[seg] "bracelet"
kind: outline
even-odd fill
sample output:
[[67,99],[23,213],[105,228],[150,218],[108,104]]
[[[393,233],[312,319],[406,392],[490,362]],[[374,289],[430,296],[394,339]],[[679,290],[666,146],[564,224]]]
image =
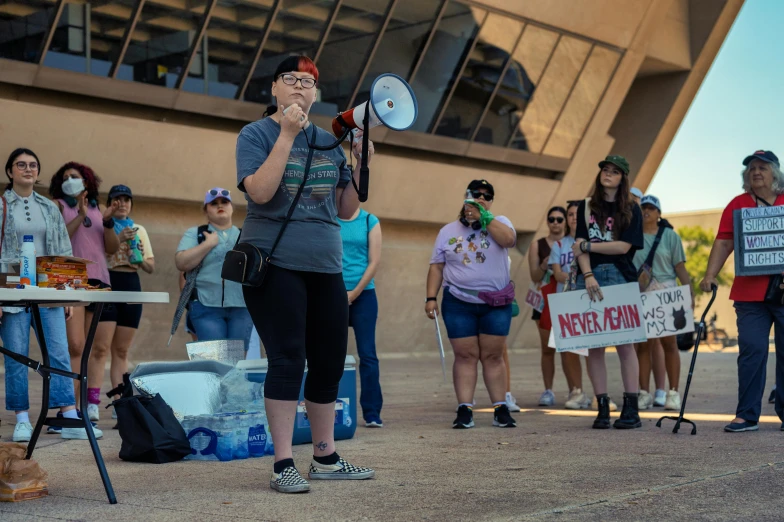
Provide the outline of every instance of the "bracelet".
[[111,217],[103,220],[103,226],[108,229],[114,227],[115,223],[114,219],[115,218]]
[[580,243],[580,247],[579,248],[581,252],[586,253],[586,246],[587,242],[584,241]]
[[589,273],[584,274],[584,279],[587,279],[589,277],[595,278],[595,277],[592,272],[587,272]]
[[435,301],[437,301],[437,298],[435,297],[427,297],[426,300],[426,302]]

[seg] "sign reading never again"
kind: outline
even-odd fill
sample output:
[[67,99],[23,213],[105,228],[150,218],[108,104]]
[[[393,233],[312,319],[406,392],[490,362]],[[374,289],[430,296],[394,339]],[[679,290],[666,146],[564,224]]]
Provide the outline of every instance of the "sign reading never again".
[[784,206],[747,208],[735,210],[733,215],[734,225],[735,274],[741,276],[764,275],[778,274],[784,271]]

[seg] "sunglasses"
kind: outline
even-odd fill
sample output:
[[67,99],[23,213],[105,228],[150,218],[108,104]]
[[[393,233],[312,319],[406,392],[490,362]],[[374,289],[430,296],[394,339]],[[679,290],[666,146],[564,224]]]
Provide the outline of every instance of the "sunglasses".
[[210,195],[214,197],[219,195],[223,197],[229,197],[230,193],[230,191],[225,189],[211,189],[209,192]]
[[476,190],[472,190],[471,193],[472,197],[475,199],[483,198],[485,201],[489,202],[493,201],[494,197],[494,196],[488,193]]
[[552,224],[553,223],[557,223],[561,224],[566,220],[562,217],[548,217],[548,222]]
[[299,82],[303,88],[308,89],[313,88],[316,84],[316,80],[312,78],[299,78],[293,75],[289,74],[283,74],[278,77],[282,78],[284,84],[292,86]]

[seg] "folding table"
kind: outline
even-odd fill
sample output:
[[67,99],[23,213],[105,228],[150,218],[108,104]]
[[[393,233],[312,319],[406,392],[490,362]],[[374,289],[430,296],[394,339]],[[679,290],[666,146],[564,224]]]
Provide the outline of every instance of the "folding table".
[[[30,308],[40,346],[42,362],[35,361],[0,346],[1,353],[31,368],[43,377],[43,388],[41,410],[28,446],[26,458],[30,459],[40,434],[44,425],[74,428],[85,428],[94,457],[110,503],[115,505],[117,501],[87,413],[88,398],[87,387],[87,372],[88,362],[101,313],[105,304],[110,303],[155,304],[165,304],[169,302],[169,294],[162,292],[127,292],[76,290],[58,290],[29,287],[24,289],[14,289],[0,288],[0,306]],[[96,307],[86,339],[78,374],[51,367],[47,345],[41,321],[40,307],[85,306],[95,302]],[[51,374],[64,376],[80,382],[80,394],[79,403],[82,419],[74,419],[47,417],[49,401]]]

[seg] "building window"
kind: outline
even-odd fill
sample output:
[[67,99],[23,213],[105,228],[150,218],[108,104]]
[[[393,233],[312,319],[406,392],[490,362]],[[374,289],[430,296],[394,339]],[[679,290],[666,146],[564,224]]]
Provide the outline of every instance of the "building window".
[[51,2],[39,1],[30,1],[26,2],[3,2],[0,6],[0,57],[13,60],[37,63],[40,57],[46,32],[52,21],[54,14]]

